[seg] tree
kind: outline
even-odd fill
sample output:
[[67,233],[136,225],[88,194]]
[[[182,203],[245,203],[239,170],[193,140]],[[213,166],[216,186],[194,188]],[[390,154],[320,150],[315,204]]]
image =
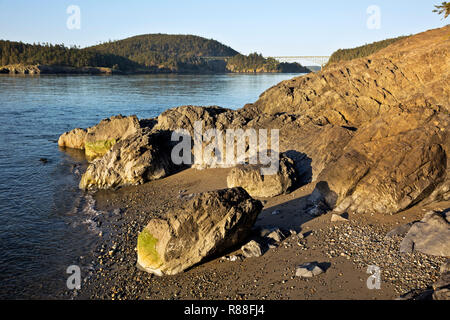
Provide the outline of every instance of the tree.
[[440,5],[435,5],[436,9],[432,11],[435,12],[436,12],[440,15],[442,14],[444,15],[444,19],[448,17],[450,14],[450,2],[444,2]]

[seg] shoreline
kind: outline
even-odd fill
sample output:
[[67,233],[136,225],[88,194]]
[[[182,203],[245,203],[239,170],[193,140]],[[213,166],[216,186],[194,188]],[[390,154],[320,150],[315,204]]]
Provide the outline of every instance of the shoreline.
[[[21,75],[27,76],[46,75],[97,75],[104,76],[123,75],[127,76],[132,75],[157,75],[162,74],[185,75],[211,75],[234,74],[299,74],[307,74],[309,73],[280,72],[240,72],[226,71],[222,72],[210,71],[201,71],[197,72],[183,71],[176,71],[164,70],[160,71],[142,70],[127,71],[115,70],[108,67],[85,67],[79,68],[67,66],[30,65],[8,65],[4,66],[0,66],[0,75],[8,75],[12,76]],[[315,72],[309,69],[310,73]]]
[[305,75],[309,73],[302,73],[280,72],[252,72],[254,73],[246,72],[223,72],[225,73],[216,72],[206,73],[208,72],[200,73],[176,72],[163,72],[159,73],[145,72],[138,72],[136,73],[44,73],[34,74],[28,73],[0,73],[0,76],[65,76],[63,75],[72,76],[126,76],[149,75],[196,75],[200,76],[205,75],[267,75],[282,74]]
[[[220,299],[224,300],[271,299],[301,300],[308,299],[345,300],[349,299],[378,300],[394,299],[410,291],[430,287],[439,276],[439,266],[447,259],[440,257],[432,257],[417,253],[402,255],[398,253],[399,238],[386,242],[380,241],[390,229],[402,224],[421,219],[424,211],[448,206],[449,202],[429,207],[417,207],[394,216],[380,216],[362,217],[351,213],[348,223],[330,223],[331,213],[316,218],[298,210],[304,198],[312,192],[312,185],[307,185],[296,190],[291,194],[268,199],[255,227],[274,225],[294,229],[305,236],[292,235],[259,258],[250,258],[233,262],[218,257],[207,260],[178,275],[158,277],[139,270],[136,266],[136,248],[137,235],[145,226],[150,218],[163,215],[166,210],[177,206],[179,190],[185,190],[189,194],[226,187],[223,179],[229,169],[210,169],[204,170],[188,169],[167,178],[137,186],[125,187],[116,191],[99,191],[94,194],[96,209],[103,213],[99,217],[103,234],[93,255],[94,264],[91,273],[83,283],[81,290],[74,295],[65,294],[74,299],[172,299],[189,300]],[[308,261],[315,261],[330,264],[324,275],[307,280],[295,277],[295,266]],[[382,290],[370,290],[366,287],[367,273],[365,264],[382,265]],[[280,215],[271,215],[274,210],[280,210]],[[286,200],[295,198],[295,204]],[[239,250],[225,254],[237,254]],[[351,236],[341,238],[344,233]]]

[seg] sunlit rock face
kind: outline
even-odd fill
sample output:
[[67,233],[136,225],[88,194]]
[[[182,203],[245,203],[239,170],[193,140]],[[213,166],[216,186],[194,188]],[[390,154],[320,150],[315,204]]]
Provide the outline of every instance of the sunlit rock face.
[[158,275],[171,275],[179,273],[209,257],[221,253],[230,248],[243,242],[249,235],[258,215],[262,209],[262,203],[251,198],[246,191],[241,188],[235,188],[203,193],[184,203],[178,208],[166,213],[163,219],[152,219],[139,236],[137,245],[138,267],[148,272]]

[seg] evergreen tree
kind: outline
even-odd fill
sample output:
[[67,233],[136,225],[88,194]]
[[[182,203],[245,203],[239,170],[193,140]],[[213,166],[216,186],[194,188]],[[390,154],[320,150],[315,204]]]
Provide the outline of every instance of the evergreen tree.
[[443,14],[444,15],[444,19],[448,17],[450,14],[450,2],[443,2],[441,3],[443,4],[434,6],[437,8],[436,9],[432,11],[435,12],[439,14],[439,15]]

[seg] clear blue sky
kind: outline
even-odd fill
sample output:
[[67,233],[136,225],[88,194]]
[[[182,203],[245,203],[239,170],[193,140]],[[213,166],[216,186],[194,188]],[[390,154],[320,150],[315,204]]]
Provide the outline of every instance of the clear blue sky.
[[[313,1],[291,0],[228,0],[224,1],[208,0],[71,0],[0,0],[0,39],[19,41],[30,43],[37,42],[63,43],[67,45],[77,45],[86,46],[109,40],[116,40],[139,34],[154,33],[193,34],[215,39],[245,54],[256,51],[266,56],[291,55],[330,55],[335,49],[351,47],[391,37],[416,33],[449,24],[450,18],[444,21],[436,14],[432,12],[433,6],[442,0],[325,0]],[[68,5],[78,5],[81,10],[81,30],[69,30],[65,25],[69,16],[66,12]],[[381,29],[369,29],[366,23],[369,16],[366,11],[370,5],[377,5],[381,10]]]

